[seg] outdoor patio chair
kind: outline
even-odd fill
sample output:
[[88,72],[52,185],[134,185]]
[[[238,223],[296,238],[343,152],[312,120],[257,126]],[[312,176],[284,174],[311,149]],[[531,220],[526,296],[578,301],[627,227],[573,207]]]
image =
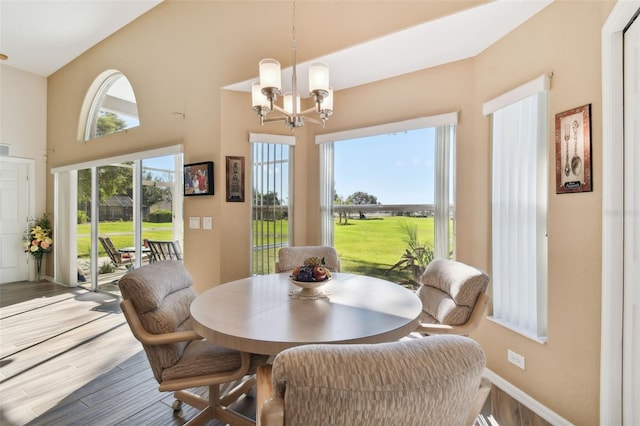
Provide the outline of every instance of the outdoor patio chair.
[[112,241],[109,237],[99,237],[99,241],[100,241],[105,251],[116,268],[121,267],[125,267],[129,270],[133,265],[134,255],[129,253],[123,253],[118,250],[115,246]]
[[152,240],[144,239],[145,243],[150,250],[151,256],[151,261],[154,262],[165,260],[177,260],[182,261],[183,259],[182,251],[180,245],[178,241],[166,241]]

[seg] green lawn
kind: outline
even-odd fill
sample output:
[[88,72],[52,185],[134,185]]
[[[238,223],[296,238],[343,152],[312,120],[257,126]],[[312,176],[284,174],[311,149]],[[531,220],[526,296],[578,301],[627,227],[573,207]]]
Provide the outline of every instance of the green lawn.
[[[371,275],[399,282],[408,277],[408,272],[386,271],[399,260],[407,247],[407,226],[417,226],[419,243],[433,247],[434,231],[434,217],[420,218],[396,216],[383,216],[385,217],[362,219],[350,219],[347,225],[341,225],[335,222],[334,232],[335,246],[340,258],[342,271]],[[133,246],[133,222],[104,222],[99,224],[99,235],[108,235],[117,247]],[[288,235],[288,220],[280,220],[269,222],[265,222],[262,229],[258,229],[255,220],[254,225],[254,234],[254,245],[260,246],[264,237],[269,234],[269,241],[280,240],[280,235]],[[143,222],[143,238],[165,240],[172,239],[172,224]],[[90,248],[90,224],[78,225],[78,257],[88,257]],[[262,254],[269,257],[270,265],[277,254],[278,248],[273,248]],[[101,256],[106,256],[101,245],[98,250]]]
[[421,244],[433,247],[434,233],[434,217],[423,218],[394,216],[385,216],[380,218],[358,219],[350,219],[347,225],[339,225],[336,220],[334,228],[334,244],[341,262],[341,271],[350,272],[375,276],[398,282],[408,276],[408,272],[386,271],[399,260],[407,247],[407,236],[406,227],[416,225],[418,232],[418,239]]
[[[116,247],[122,247],[133,246],[133,222],[101,222],[99,225],[99,230],[98,234],[101,236],[105,235],[110,237]],[[172,240],[172,223],[159,223],[143,222],[142,227],[142,239]],[[78,257],[88,257],[90,253],[90,235],[91,229],[90,224],[81,224],[77,226],[77,233],[78,237],[77,242]],[[103,248],[99,243],[99,256],[107,256]]]

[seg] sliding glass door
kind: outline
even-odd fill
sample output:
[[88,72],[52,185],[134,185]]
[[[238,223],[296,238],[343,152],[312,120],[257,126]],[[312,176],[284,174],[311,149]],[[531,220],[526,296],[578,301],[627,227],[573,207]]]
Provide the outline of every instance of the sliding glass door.
[[116,290],[117,279],[130,269],[149,262],[150,258],[144,240],[148,239],[178,241],[182,246],[182,154],[173,149],[143,152],[69,167],[69,170],[57,169],[53,171],[56,177],[56,223],[63,232],[56,235],[68,249],[59,251],[56,255],[56,280],[65,284],[86,286],[92,290]]

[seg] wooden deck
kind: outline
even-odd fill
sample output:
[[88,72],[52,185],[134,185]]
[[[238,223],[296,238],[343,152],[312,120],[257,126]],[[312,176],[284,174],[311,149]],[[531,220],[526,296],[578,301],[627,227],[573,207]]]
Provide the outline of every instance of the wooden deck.
[[[196,410],[185,405],[181,411],[174,414],[171,405],[173,401],[172,393],[160,393],[141,346],[134,338],[120,310],[117,286],[112,286],[113,293],[101,291],[95,293],[82,288],[71,288],[43,281],[38,283],[23,282],[0,285],[0,424],[4,426],[36,425],[181,425],[196,414]],[[255,405],[252,398],[244,397],[236,403],[236,409],[251,418],[255,415]],[[209,425],[220,425],[223,423],[211,421]],[[197,391],[206,395],[206,387]]]

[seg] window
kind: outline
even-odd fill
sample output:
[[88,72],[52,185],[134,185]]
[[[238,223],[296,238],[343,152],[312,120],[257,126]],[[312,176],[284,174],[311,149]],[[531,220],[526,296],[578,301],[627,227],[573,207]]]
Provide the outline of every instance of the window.
[[547,124],[548,118],[547,96],[548,76],[542,77],[484,104],[484,114],[492,114],[492,250],[493,320],[525,335],[541,341],[546,339],[547,242],[546,231],[548,184]]
[[55,253],[55,281],[72,285],[84,282],[92,289],[108,291],[113,288],[112,281],[125,272],[124,268],[114,271],[105,249],[99,241],[99,236],[109,237],[117,248],[130,247],[136,252],[130,263],[137,266],[143,258],[142,247],[144,239],[177,240],[182,244],[183,227],[182,212],[183,208],[182,145],[174,145],[161,148],[111,157],[55,168],[51,172],[54,176],[54,211],[57,249]]
[[292,228],[290,218],[291,199],[292,189],[290,173],[292,166],[292,146],[295,142],[295,136],[282,136],[259,134],[250,134],[250,142],[252,142],[252,195],[251,199],[252,209],[252,274],[264,274],[273,273],[278,251],[282,247],[288,246],[290,241]]
[[131,84],[123,74],[114,70],[110,70],[101,74],[94,82],[87,94],[83,105],[80,129],[81,135],[80,139],[85,141],[138,126],[139,122],[136,98]]
[[[320,195],[322,244],[335,246],[341,259],[341,269],[346,272],[364,273],[412,285],[416,284],[416,271],[427,264],[434,257],[449,258],[453,255],[454,203],[454,165],[456,113],[452,113],[326,135],[319,135],[316,140],[320,150],[320,170],[321,176]],[[393,265],[405,258],[407,248],[415,255],[415,268],[405,264],[390,271]]]

